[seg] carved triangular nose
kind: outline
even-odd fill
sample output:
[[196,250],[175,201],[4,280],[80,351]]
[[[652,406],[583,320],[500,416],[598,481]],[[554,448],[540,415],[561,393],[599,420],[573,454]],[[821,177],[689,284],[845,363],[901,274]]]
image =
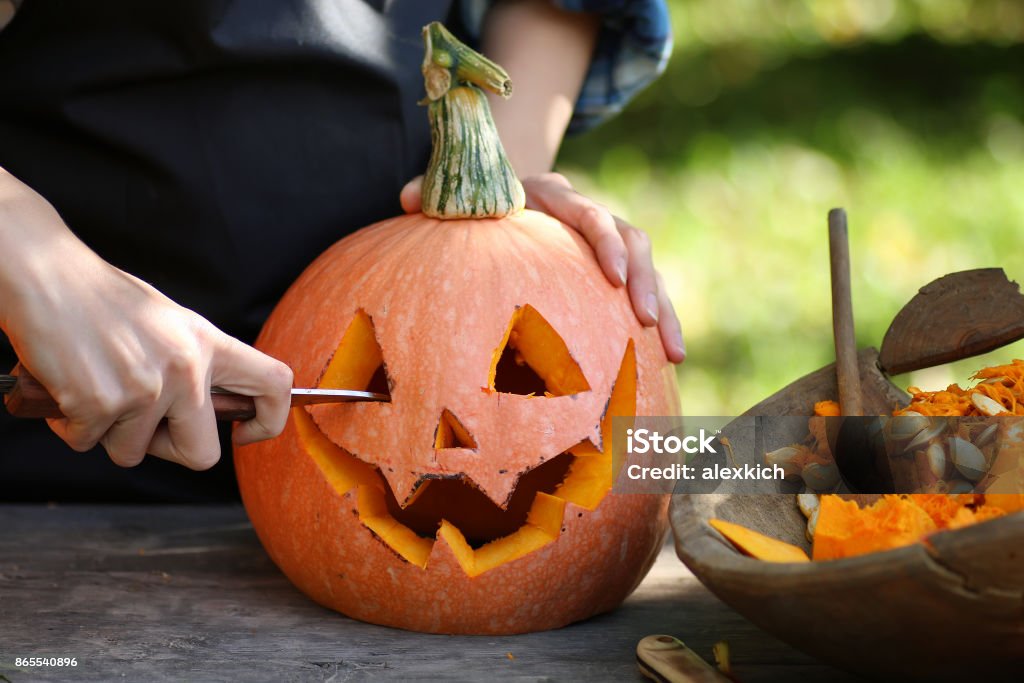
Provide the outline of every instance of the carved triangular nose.
[[439,449],[456,448],[477,449],[477,442],[473,436],[450,410],[443,408],[435,431],[434,448]]

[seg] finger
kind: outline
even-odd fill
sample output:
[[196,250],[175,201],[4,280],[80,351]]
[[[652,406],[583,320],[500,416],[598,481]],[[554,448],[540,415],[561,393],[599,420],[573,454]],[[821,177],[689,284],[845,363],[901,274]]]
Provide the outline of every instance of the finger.
[[628,251],[628,277],[627,288],[635,313],[642,324],[649,327],[657,324],[659,319],[659,306],[657,280],[653,264],[650,240],[646,233],[633,227],[621,219],[616,218],[620,230]]
[[402,208],[405,213],[418,213],[421,209],[423,176],[419,175],[409,181],[402,189],[400,193],[400,203]]
[[673,363],[682,363],[686,357],[686,351],[679,319],[668,295],[662,276],[656,272],[656,279],[658,295],[659,313],[658,329],[668,360]]
[[165,411],[166,406],[160,405],[139,413],[123,417],[115,422],[100,441],[112,461],[121,467],[133,467],[139,464],[144,458]]
[[538,208],[535,206],[531,205],[531,194],[535,191],[539,191],[543,192],[544,186],[557,186],[571,190],[574,189],[567,177],[559,173],[551,172],[531,176],[523,179],[522,183],[527,191],[527,208]]
[[79,452],[86,452],[95,446],[114,422],[114,418],[95,420],[65,418],[48,418],[47,423],[51,430],[72,449]]
[[[627,246],[617,228],[615,219],[608,210],[572,189],[570,185],[553,180],[547,181],[530,181],[528,195],[533,206],[558,219],[580,232],[589,245],[594,249],[598,261],[605,275],[612,284],[620,286],[626,283],[628,264]],[[557,174],[547,174],[541,178],[562,177]]]
[[194,470],[205,470],[213,466],[220,459],[220,446],[215,415],[207,382],[202,382],[192,391],[178,397],[169,407],[166,415],[167,421],[156,429],[147,449],[153,455],[185,466]]
[[117,402],[112,393],[103,389],[97,389],[92,392],[93,399],[87,400],[59,400],[58,402],[65,417],[47,420],[50,429],[74,450],[84,452],[94,447],[114,423],[118,415]]
[[[146,409],[132,409],[133,402],[141,398],[154,398],[160,394],[150,390],[143,384],[133,384],[129,387],[107,378],[92,377],[92,381],[85,381],[76,395],[62,394],[58,391],[53,394],[64,417],[47,420],[50,429],[76,451],[85,452],[102,442],[106,434],[124,418],[130,418]],[[137,464],[133,457],[125,457],[124,466]]]
[[218,343],[213,366],[213,384],[228,390],[253,397],[257,416],[236,426],[233,436],[235,443],[244,444],[275,437],[284,429],[291,403],[290,395],[293,379],[292,372],[288,366],[231,337],[224,335]]

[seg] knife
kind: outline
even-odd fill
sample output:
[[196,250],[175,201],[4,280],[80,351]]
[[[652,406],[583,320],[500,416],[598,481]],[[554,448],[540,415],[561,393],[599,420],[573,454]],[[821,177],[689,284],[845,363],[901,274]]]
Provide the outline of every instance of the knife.
[[[16,375],[0,375],[0,395],[5,395],[4,402],[8,412],[13,416],[27,418],[58,418],[63,416],[57,403],[45,388],[20,365]],[[388,395],[374,392],[342,389],[292,388],[291,393],[291,406],[301,406],[328,403],[337,403],[361,401],[382,402],[391,401]],[[256,415],[255,405],[253,397],[234,393],[214,386],[211,390],[211,397],[217,419],[228,421],[242,421],[250,419]]]

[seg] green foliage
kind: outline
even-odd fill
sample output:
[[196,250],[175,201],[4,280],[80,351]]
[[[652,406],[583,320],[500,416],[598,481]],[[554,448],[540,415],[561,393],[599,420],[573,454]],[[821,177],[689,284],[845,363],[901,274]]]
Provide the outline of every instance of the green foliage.
[[[835,0],[817,2],[734,0],[672,1],[677,44],[668,72],[617,119],[566,144],[559,164],[578,186],[652,234],[657,262],[668,284],[686,333],[689,358],[680,371],[684,410],[691,415],[733,415],[832,359],[826,215],[833,205],[847,208],[850,223],[855,314],[861,346],[878,346],[892,317],[919,287],[948,272],[987,266],[1002,266],[1013,280],[1024,278],[1024,50],[1024,5],[1015,1]],[[962,381],[988,360],[983,357],[897,379],[929,388]],[[989,356],[996,361],[1024,355],[1023,343]]]

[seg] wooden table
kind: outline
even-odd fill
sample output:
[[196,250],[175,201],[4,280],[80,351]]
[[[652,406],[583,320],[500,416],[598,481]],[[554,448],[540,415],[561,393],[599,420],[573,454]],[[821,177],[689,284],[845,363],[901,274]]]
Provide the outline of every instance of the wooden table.
[[[266,556],[240,506],[60,506],[0,505],[0,683],[32,681],[267,681],[434,680],[643,680],[634,666],[634,648],[640,637],[657,632],[676,635],[705,657],[720,638],[730,641],[735,671],[744,683],[802,680],[848,682],[859,679],[817,663],[759,630],[708,593],[666,546],[651,574],[619,610],[560,630],[510,637],[430,636],[355,622],[314,604],[292,587]],[[76,657],[75,668],[16,668],[15,657]]]

